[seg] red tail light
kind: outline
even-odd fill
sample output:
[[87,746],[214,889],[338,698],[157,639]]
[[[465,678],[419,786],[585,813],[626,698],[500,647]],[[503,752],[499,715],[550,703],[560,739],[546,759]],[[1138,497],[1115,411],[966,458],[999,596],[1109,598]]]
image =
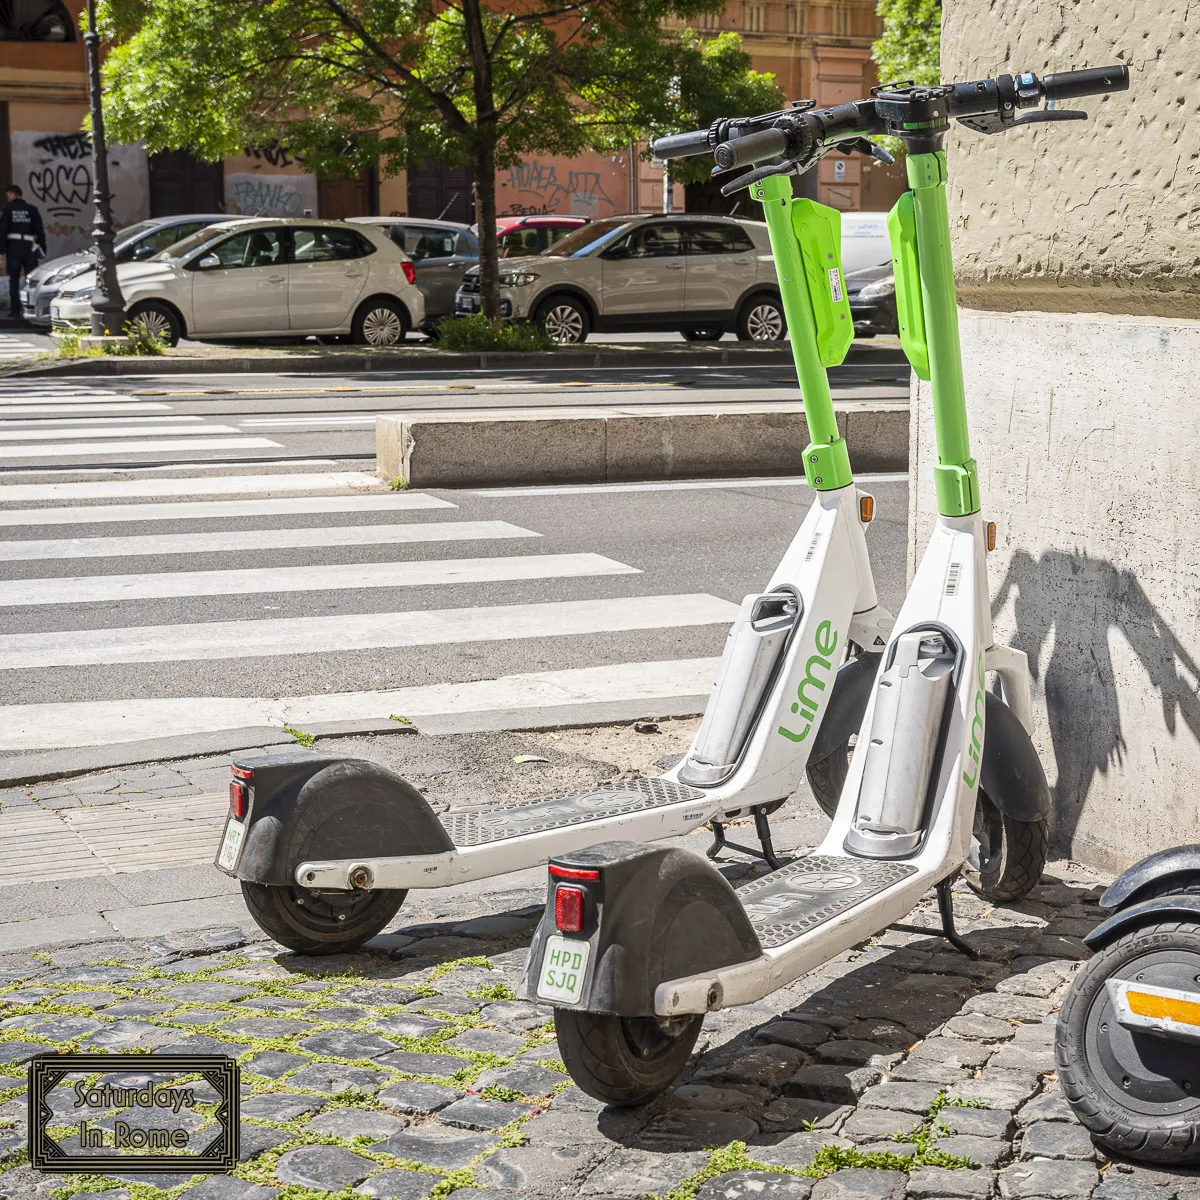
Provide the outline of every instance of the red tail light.
[[578,933],[582,931],[583,925],[585,894],[582,889],[560,884],[555,891],[555,916],[556,926],[559,931],[569,933]]
[[249,790],[244,782],[237,780],[232,780],[229,786],[229,806],[232,816],[239,820],[244,819],[248,810],[248,804]]
[[411,261],[405,260],[402,264],[403,271],[408,283],[415,284],[415,272],[414,267]]
[[595,869],[570,868],[551,863],[548,868],[550,876],[557,879],[566,879],[584,881],[598,881],[601,873]]
[[232,769],[233,775],[237,778],[252,783],[253,779],[253,770],[233,764]]

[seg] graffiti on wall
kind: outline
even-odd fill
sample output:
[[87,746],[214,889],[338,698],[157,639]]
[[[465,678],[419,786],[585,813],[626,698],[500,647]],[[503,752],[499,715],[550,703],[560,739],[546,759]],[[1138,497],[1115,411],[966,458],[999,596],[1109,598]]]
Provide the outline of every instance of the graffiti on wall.
[[229,211],[252,215],[283,216],[300,216],[317,213],[317,189],[315,177],[307,175],[263,175],[248,172],[227,174],[225,178],[227,207]]
[[602,203],[615,208],[614,202],[605,190],[599,171],[561,168],[559,163],[534,159],[522,162],[510,168],[508,178],[501,185],[501,189],[516,195],[505,208],[505,215],[562,212],[594,216]]
[[264,161],[277,168],[285,168],[294,164],[299,161],[291,157],[277,142],[266,146],[254,146],[245,148],[244,152],[245,156]]
[[[89,246],[93,219],[91,152],[90,138],[82,132],[63,133],[21,130],[11,134],[13,178],[23,186],[26,199],[41,209],[47,234],[48,252],[50,258]],[[109,153],[109,168],[115,226],[119,228],[145,218],[148,214],[148,169],[144,150],[137,146],[113,146]]]

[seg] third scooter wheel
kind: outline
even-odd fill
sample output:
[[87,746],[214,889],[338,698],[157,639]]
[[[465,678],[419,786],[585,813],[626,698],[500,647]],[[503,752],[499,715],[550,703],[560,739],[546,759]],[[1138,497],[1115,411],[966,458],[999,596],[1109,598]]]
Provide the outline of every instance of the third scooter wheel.
[[580,1089],[600,1101],[619,1106],[631,1106],[645,1103],[662,1093],[682,1071],[694,1046],[703,1023],[703,1015],[676,1019],[666,1028],[654,1017],[628,1018],[564,1009],[555,1009],[555,1025],[558,1044],[567,1070]]
[[1136,1033],[1121,1026],[1115,1018],[1106,985],[1112,979],[1135,981],[1154,986],[1196,993],[1200,976],[1200,929],[1194,923],[1171,921],[1137,928],[1098,952],[1076,976],[1060,1012],[1056,1032],[1055,1056],[1062,1090],[1079,1120],[1107,1149],[1146,1162],[1180,1164],[1200,1160],[1200,1047],[1186,1042]]
[[963,869],[968,885],[987,899],[996,902],[1010,902],[1023,898],[1038,884],[1045,866],[1048,842],[1046,821],[1020,821],[1002,813],[981,786],[978,792],[969,858]]
[[299,953],[312,954],[335,954],[354,950],[383,929],[400,908],[407,894],[404,890],[379,890],[364,892],[318,892],[311,889],[266,885],[242,880],[241,887],[249,911],[264,932],[282,944]]

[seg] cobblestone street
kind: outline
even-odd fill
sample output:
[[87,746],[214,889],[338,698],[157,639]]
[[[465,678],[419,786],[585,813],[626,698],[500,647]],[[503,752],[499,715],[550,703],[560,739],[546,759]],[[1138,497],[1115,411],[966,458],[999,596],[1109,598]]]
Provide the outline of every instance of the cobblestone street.
[[[710,1016],[690,1067],[674,1090],[643,1110],[604,1109],[571,1085],[558,1058],[549,1010],[513,1000],[538,908],[507,908],[503,894],[473,919],[409,926],[377,938],[359,955],[320,960],[287,953],[252,930],[223,929],[6,956],[0,962],[0,1158],[0,1194],[13,1198],[72,1195],[121,1200],[184,1194],[195,1200],[299,1200],[319,1194],[399,1198],[511,1194],[538,1200],[564,1196],[737,1200],[741,1197],[866,1200],[1002,1197],[1006,1200],[1165,1200],[1200,1197],[1200,1178],[1110,1162],[1097,1153],[1058,1092],[1053,1059],[1054,1013],[1084,947],[1078,938],[1096,923],[1097,881],[1070,863],[1057,863],[1029,900],[1006,910],[986,907],[961,884],[955,889],[959,924],[981,956],[973,962],[936,939],[891,931],[759,1003]],[[224,1053],[238,1057],[242,1072],[241,1162],[233,1176],[50,1176],[25,1166],[25,1059],[52,1049]],[[194,1148],[212,1136],[212,1115],[181,1113]],[[80,1120],[68,1093],[61,1101],[64,1128]],[[931,925],[936,913],[928,902],[913,919]]]

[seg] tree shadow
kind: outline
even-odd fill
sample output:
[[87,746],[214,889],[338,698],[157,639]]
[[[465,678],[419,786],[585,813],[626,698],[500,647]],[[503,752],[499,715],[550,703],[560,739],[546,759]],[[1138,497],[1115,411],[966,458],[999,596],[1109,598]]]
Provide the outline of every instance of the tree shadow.
[[1094,780],[1125,761],[1127,744],[1118,701],[1118,687],[1108,639],[1109,629],[1120,629],[1159,695],[1164,728],[1174,738],[1180,720],[1200,743],[1200,698],[1197,694],[1200,668],[1148,597],[1135,573],[1081,552],[1045,551],[1036,558],[1024,551],[1016,551],[993,602],[994,615],[1013,597],[1016,632],[1011,643],[1027,655],[1032,676],[1038,679],[1040,654],[1053,635],[1053,649],[1042,680],[1058,776],[1053,791],[1052,840],[1057,850],[1069,852]]

